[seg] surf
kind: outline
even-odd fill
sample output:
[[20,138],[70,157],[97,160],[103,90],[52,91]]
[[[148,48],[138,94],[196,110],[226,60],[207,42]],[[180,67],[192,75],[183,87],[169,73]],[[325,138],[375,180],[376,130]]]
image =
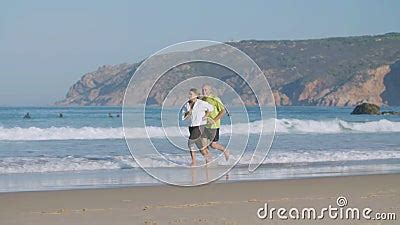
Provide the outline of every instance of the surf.
[[[338,119],[324,120],[311,120],[289,119],[276,119],[276,133],[281,134],[298,134],[307,133],[324,134],[347,133],[373,133],[400,132],[400,122],[392,121],[386,119],[364,122],[351,122]],[[23,128],[19,127],[5,128],[0,126],[0,140],[7,141],[29,141],[52,140],[87,140],[110,139],[124,139],[123,127],[118,127],[114,128],[108,127],[50,127],[46,128],[34,127]],[[188,132],[186,127],[162,127],[150,126],[148,127],[137,127],[125,128],[126,132],[130,132],[130,136],[137,139],[146,138],[165,138],[167,135],[172,137],[187,136]],[[255,121],[248,123],[241,123],[230,125],[222,125],[220,131],[221,135],[238,134],[238,135],[247,133],[254,134],[260,133],[266,123],[272,123],[271,119],[264,121]]]

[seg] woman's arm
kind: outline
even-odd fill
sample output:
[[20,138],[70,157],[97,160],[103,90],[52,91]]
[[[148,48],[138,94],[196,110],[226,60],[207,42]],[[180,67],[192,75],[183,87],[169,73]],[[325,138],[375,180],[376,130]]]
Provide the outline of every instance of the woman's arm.
[[205,111],[205,116],[202,118],[205,119],[209,117],[212,111],[207,111],[209,110]]
[[190,118],[192,111],[190,108],[188,110],[188,105],[187,103],[182,111],[182,120],[186,120],[186,119]]
[[190,119],[191,114],[191,110],[189,111],[184,113],[184,120],[188,119],[189,117]]

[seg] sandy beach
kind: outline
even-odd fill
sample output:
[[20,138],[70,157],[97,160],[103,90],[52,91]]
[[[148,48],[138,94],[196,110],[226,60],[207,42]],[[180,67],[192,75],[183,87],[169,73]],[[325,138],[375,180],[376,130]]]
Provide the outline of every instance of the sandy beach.
[[6,225],[20,225],[31,224],[46,225],[95,224],[99,225],[140,224],[278,224],[290,222],[297,224],[307,224],[319,222],[326,224],[396,224],[396,221],[354,220],[333,220],[329,218],[318,221],[300,220],[296,221],[290,220],[284,221],[277,218],[261,220],[257,216],[257,210],[266,203],[271,207],[295,207],[299,208],[308,207],[319,209],[330,205],[338,207],[336,201],[339,195],[347,198],[347,207],[370,208],[376,212],[400,212],[400,174],[390,174],[388,175],[374,175],[339,177],[286,180],[256,181],[225,183],[216,183],[199,187],[191,188],[176,187],[167,185],[103,189],[3,193],[0,194],[0,223]]

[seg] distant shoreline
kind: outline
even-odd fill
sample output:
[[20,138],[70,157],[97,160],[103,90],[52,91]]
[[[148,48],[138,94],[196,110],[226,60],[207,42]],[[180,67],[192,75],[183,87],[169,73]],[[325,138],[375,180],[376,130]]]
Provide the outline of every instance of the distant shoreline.
[[[120,105],[109,105],[111,106],[105,105],[83,106],[77,105],[69,105],[65,106],[55,105],[45,105],[31,106],[18,105],[14,106],[0,106],[0,108],[121,108],[124,106]],[[275,106],[278,108],[299,107],[303,107],[326,108],[355,108],[352,106],[319,106],[303,105],[305,106],[297,105],[284,105],[280,106]],[[149,105],[149,107],[162,107],[159,105]],[[137,106],[133,106],[133,108],[138,107],[142,107],[145,105],[135,105]],[[171,106],[166,108],[172,108],[177,107],[179,106]],[[245,106],[248,107],[259,107],[257,106]],[[397,106],[389,106],[392,107],[400,107],[400,106],[395,105]]]

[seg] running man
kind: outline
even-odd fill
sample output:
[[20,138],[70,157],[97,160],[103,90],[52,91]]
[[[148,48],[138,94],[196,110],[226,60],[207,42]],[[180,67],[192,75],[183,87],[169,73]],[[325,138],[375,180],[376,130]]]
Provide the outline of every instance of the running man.
[[225,114],[226,111],[221,99],[213,94],[213,91],[211,86],[207,84],[206,84],[202,86],[203,101],[207,102],[213,106],[214,110],[210,113],[209,117],[212,121],[205,126],[205,132],[206,134],[209,138],[211,142],[210,146],[215,149],[220,151],[223,152],[226,160],[227,162],[229,158],[229,151],[224,146],[219,143],[218,144],[219,138],[219,132],[221,125],[221,119]]

